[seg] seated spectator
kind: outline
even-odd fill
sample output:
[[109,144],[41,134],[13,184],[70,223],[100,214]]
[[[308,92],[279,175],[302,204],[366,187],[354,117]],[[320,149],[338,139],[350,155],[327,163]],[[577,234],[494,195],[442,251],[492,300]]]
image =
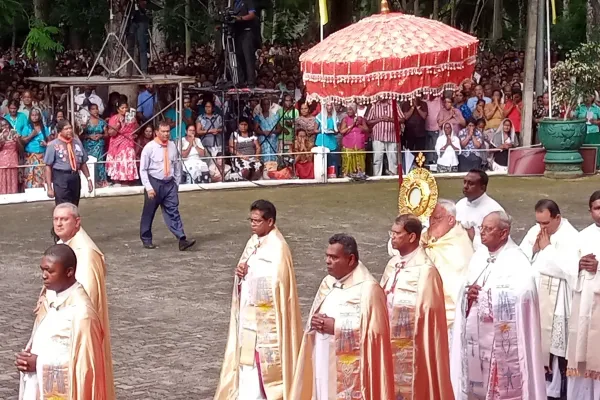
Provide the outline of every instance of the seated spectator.
[[233,169],[243,178],[249,180],[255,180],[260,179],[262,165],[259,159],[261,152],[261,148],[256,137],[249,132],[248,120],[242,118],[239,122],[238,130],[231,135],[229,142],[229,150],[231,155],[236,156],[233,160]]
[[221,115],[215,113],[214,103],[210,100],[204,102],[203,109],[204,113],[199,116],[196,122],[196,131],[201,140],[204,147],[210,157],[215,157],[218,152],[223,152],[223,121]]
[[18,133],[12,127],[3,117],[0,121],[0,195],[17,193],[19,190],[18,170],[19,160],[19,154],[22,148]]
[[493,162],[492,167],[493,171],[508,172],[508,159],[509,149],[515,147],[516,138],[514,126],[509,119],[504,119],[496,131],[491,141],[492,148],[502,151],[493,153]]
[[478,100],[476,104],[475,110],[473,111],[472,116],[475,120],[479,120],[483,119],[485,123],[485,108],[486,104],[484,100]]
[[194,125],[187,126],[186,136],[182,138],[182,148],[181,155],[183,159],[183,171],[186,177],[186,183],[206,183],[210,182],[209,175],[209,171],[207,163],[201,158],[205,156],[205,150],[200,139],[196,137],[196,129]]
[[[471,119],[467,122],[467,127],[459,132],[458,137],[460,141],[461,152],[458,156],[459,162],[459,166],[458,168],[459,172],[467,172],[473,169],[481,169],[482,161],[479,150],[483,145],[483,140],[481,132],[477,129],[475,121]],[[485,121],[483,121],[481,125],[485,126]]]
[[446,122],[439,134],[435,147],[438,156],[437,163],[437,172],[458,172],[458,156],[461,152],[460,142],[457,136],[454,134],[452,125],[450,123]]
[[484,112],[486,121],[486,129],[492,129],[496,130],[504,118],[504,107],[501,102],[502,92],[499,90],[493,90],[492,99],[491,103],[486,104],[484,108]]
[[465,121],[469,121],[472,117],[472,112],[470,108],[468,106],[466,102],[467,98],[467,93],[464,91],[457,91],[455,94],[455,108],[459,109],[460,110]]
[[146,145],[154,139],[154,130],[151,124],[147,123],[141,130],[142,134],[136,137],[136,159],[139,160],[141,156],[141,152]]
[[302,153],[300,154],[295,154],[295,166],[296,176],[301,179],[314,179],[314,170],[313,155],[311,152],[312,147],[306,131],[302,129],[296,131],[296,137],[294,145],[294,153]]
[[223,153],[219,152],[216,155],[213,163],[210,164],[209,169],[210,176],[212,182],[224,182],[229,180],[232,168],[231,166],[225,163],[223,158]]
[[300,108],[300,116],[296,120],[296,134],[299,130],[303,130],[306,134],[312,148],[315,142],[316,136],[319,130],[319,128],[316,117],[310,114],[310,109],[308,103],[304,102]]

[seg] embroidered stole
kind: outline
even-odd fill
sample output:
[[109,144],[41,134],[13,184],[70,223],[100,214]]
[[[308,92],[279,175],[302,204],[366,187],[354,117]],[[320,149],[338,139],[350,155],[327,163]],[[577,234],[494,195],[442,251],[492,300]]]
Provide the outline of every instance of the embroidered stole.
[[395,399],[413,399],[414,364],[414,341],[416,305],[418,292],[417,287],[420,275],[419,267],[412,267],[413,271],[403,271],[404,263],[396,264],[396,269],[390,292],[388,294],[388,312],[390,320],[390,333],[394,365]]
[[[513,287],[504,280],[496,279],[496,285],[485,285],[486,277],[479,295],[478,300],[474,302],[467,317],[463,322],[463,366],[463,380],[462,385],[464,398],[483,400],[520,400],[522,396],[522,373],[520,368],[515,306],[518,300]],[[490,268],[495,260],[490,258],[486,269]]]
[[[553,328],[555,318],[562,318],[559,316],[555,316],[555,312],[558,299],[560,285],[566,284],[560,279],[540,274],[539,283],[539,288],[538,292],[540,308],[540,319],[542,339],[542,351],[546,359],[549,353],[564,357],[566,352],[566,344],[565,329],[561,332],[555,332]],[[554,343],[558,344],[563,343],[561,347],[553,346]],[[554,338],[561,339],[556,336],[562,335],[562,340],[554,340]]]
[[337,384],[336,394],[338,399],[362,399],[361,360],[361,307],[360,296],[357,302],[345,302],[339,305],[339,314],[335,324],[335,348]]

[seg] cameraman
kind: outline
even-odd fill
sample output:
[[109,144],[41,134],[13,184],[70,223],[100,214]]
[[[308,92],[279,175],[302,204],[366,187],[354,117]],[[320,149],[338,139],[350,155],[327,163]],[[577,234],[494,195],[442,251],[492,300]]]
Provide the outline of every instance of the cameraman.
[[254,0],[234,0],[234,8],[235,20],[234,29],[236,52],[238,67],[239,86],[255,87],[256,83],[255,56],[255,46],[256,40],[254,36],[255,29],[254,28],[256,17],[256,9],[254,4]]

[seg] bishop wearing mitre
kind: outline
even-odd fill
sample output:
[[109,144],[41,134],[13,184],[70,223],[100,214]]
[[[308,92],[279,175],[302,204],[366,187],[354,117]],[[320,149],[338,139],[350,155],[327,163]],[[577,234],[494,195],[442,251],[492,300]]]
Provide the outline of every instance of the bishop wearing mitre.
[[311,309],[295,373],[291,400],[359,399],[364,400],[395,400],[393,366],[390,342],[390,333],[384,292],[369,271],[359,260],[358,248],[354,238],[344,234],[336,234],[330,238],[326,254],[326,259],[328,274],[321,283]]
[[382,276],[381,285],[385,292],[390,323],[390,335],[394,366],[395,398],[410,400],[454,400],[450,378],[448,337],[443,286],[440,274],[420,244],[420,238],[423,228],[419,219],[410,213],[397,216],[390,232],[393,247],[400,253],[389,261]]
[[301,318],[292,258],[288,244],[276,226],[276,208],[270,201],[258,200],[251,204],[249,220],[253,234],[247,243],[236,270],[232,299],[229,333],[220,380],[215,396],[215,400],[273,400],[288,399],[293,379],[293,370],[297,360],[302,332]]

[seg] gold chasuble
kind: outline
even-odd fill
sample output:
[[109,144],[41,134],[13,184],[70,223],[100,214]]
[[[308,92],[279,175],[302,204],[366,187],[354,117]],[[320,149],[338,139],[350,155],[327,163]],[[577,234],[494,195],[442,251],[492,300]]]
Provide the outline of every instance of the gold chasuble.
[[248,264],[248,273],[242,281],[236,276],[234,283],[228,339],[219,383],[214,400],[236,400],[243,397],[246,387],[240,387],[240,376],[243,366],[256,367],[258,371],[258,384],[268,400],[288,399],[293,379],[293,373],[300,347],[302,324],[291,252],[285,239],[278,229],[274,228],[270,233],[260,239],[256,234],[249,239],[239,262]]
[[99,249],[83,228],[80,228],[74,237],[66,243],[74,252],[77,258],[76,279],[84,288],[88,295],[93,306],[96,311],[101,322],[104,335],[104,354],[106,385],[106,395],[108,400],[115,400],[115,396],[112,359],[108,303],[106,289],[106,280],[107,270],[104,255]]
[[421,235],[421,244],[429,257],[439,272],[442,279],[445,297],[446,316],[448,328],[452,327],[454,321],[456,309],[456,301],[468,272],[468,266],[474,252],[473,248],[473,244],[469,237],[467,232],[460,223],[456,223],[456,225],[445,235],[440,238],[430,238],[426,228]]
[[444,303],[444,292],[440,274],[423,249],[419,247],[408,256],[394,256],[388,263],[381,280],[387,299],[387,307],[390,318],[391,342],[394,365],[395,389],[395,399],[416,400],[455,400],[450,379],[448,333]]
[[[364,265],[359,262],[358,266],[346,277],[339,281],[329,275],[323,279],[310,312],[295,373],[291,399],[296,400],[318,400],[341,399],[374,400],[395,400],[394,392],[393,365],[391,354],[389,327],[384,292]],[[335,335],[331,336],[318,333],[310,329],[310,322],[314,314],[325,313],[335,319],[334,327]]]
[[106,390],[103,348],[103,333],[100,321],[82,285],[77,283],[59,294],[49,290],[39,308],[30,341],[27,346],[31,353],[37,355],[36,373],[21,373],[19,400],[106,400]]

